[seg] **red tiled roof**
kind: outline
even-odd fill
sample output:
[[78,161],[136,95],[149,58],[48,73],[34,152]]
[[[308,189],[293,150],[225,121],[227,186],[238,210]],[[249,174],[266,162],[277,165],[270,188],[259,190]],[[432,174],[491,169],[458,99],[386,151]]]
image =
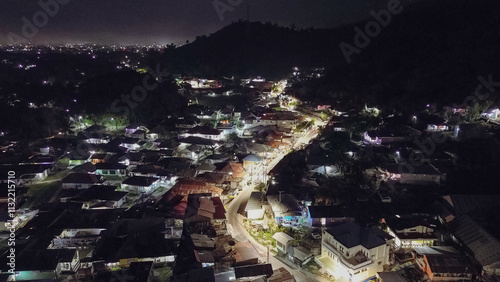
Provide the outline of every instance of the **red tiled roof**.
[[223,190],[214,186],[207,184],[206,182],[181,179],[173,186],[165,196],[170,199],[177,195],[181,195],[184,196],[183,201],[187,201],[188,194],[210,193],[214,196],[220,196]]
[[238,163],[230,162],[221,170],[221,172],[229,174],[230,172],[234,178],[238,178],[243,177],[247,174],[246,173],[244,169],[242,164]]

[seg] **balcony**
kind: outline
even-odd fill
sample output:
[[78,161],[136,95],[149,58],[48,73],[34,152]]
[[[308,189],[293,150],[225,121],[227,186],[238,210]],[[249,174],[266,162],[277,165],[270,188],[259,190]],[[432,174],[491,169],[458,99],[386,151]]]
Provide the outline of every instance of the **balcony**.
[[361,269],[365,267],[369,267],[372,263],[372,261],[365,256],[363,254],[359,253],[354,256],[350,257],[349,258],[345,256],[334,247],[333,245],[326,241],[323,241],[323,247],[325,248],[334,254],[344,266],[350,269],[354,270]]

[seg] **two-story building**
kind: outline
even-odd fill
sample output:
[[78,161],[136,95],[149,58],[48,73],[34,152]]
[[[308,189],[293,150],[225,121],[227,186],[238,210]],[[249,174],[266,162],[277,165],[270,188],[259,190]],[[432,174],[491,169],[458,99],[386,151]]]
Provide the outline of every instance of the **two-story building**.
[[322,247],[321,256],[315,259],[323,268],[337,280],[356,281],[363,281],[376,276],[377,272],[383,271],[385,265],[389,265],[389,253],[393,238],[389,235],[379,229],[361,227],[358,223],[346,222],[324,230],[322,238]]

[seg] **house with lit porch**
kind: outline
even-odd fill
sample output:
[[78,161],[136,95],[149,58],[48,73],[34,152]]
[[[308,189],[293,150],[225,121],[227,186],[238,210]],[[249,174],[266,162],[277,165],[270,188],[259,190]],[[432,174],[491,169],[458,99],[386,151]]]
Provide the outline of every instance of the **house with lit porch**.
[[379,229],[363,227],[356,223],[350,222],[346,222],[324,230],[323,232],[321,249],[321,256],[315,258],[315,261],[327,272],[337,280],[342,281],[364,281],[373,277],[384,270],[384,265],[389,265],[389,253],[393,238],[388,234]]
[[132,177],[125,179],[122,183],[122,189],[126,190],[127,191],[132,191],[148,193],[152,191],[160,186],[160,179],[155,177],[132,176]]
[[281,193],[278,195],[267,195],[267,199],[270,206],[276,222],[280,224],[287,225],[292,225],[298,223],[301,218],[305,217],[302,207],[298,203],[294,195],[290,194]]
[[404,215],[400,216],[398,215],[383,219],[387,227],[387,232],[394,237],[394,248],[412,248],[426,246],[432,246],[439,240],[435,234],[436,224],[431,217],[422,215]]
[[183,138],[190,137],[190,136],[204,138],[204,139],[219,140],[221,139],[223,135],[223,131],[207,126],[197,126],[190,129],[185,133],[181,134]]

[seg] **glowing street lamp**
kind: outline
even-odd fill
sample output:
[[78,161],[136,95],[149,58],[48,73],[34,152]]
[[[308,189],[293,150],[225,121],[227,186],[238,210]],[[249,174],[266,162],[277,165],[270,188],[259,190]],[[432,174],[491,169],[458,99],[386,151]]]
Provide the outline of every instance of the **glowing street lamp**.
[[[117,130],[117,123],[115,120],[115,130]],[[109,119],[112,121],[115,119],[112,117]]]

